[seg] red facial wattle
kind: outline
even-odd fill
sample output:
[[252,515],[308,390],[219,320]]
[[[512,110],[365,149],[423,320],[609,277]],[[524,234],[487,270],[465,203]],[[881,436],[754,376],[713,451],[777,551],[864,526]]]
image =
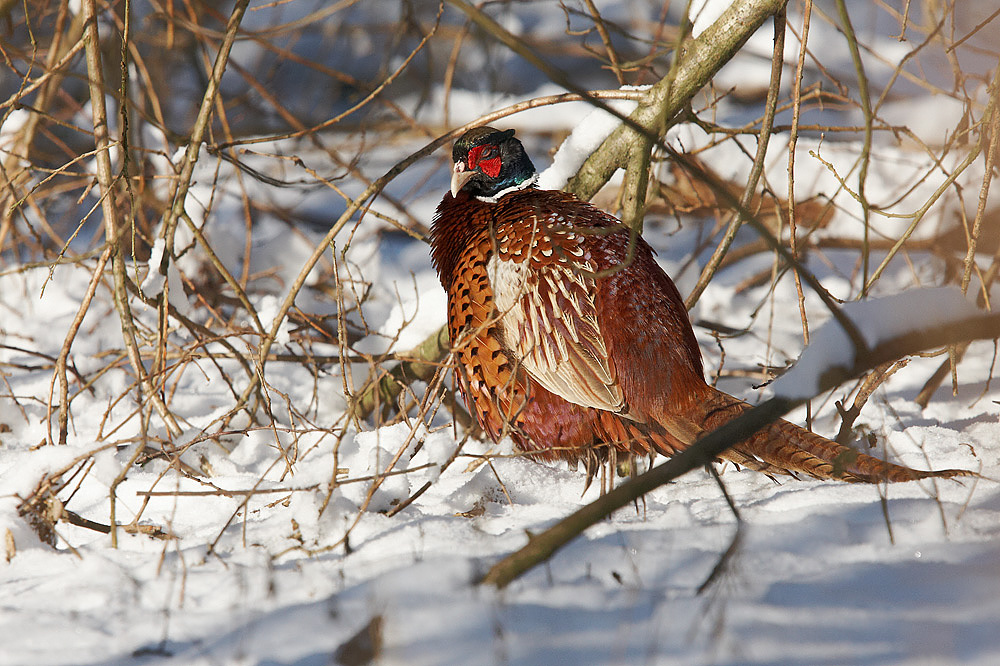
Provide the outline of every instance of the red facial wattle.
[[474,171],[477,167],[490,178],[495,178],[499,175],[501,168],[501,159],[499,155],[481,159],[485,150],[489,156],[496,152],[492,145],[482,145],[471,148],[469,151],[467,160],[469,169]]

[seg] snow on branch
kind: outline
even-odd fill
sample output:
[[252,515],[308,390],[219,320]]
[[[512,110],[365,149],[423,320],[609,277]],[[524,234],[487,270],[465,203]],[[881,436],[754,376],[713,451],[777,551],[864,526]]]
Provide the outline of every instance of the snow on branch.
[[[896,339],[977,318],[982,313],[954,286],[911,290],[890,296],[847,303],[840,310],[855,326],[869,349],[875,349]],[[794,366],[770,385],[775,397],[794,399],[807,399],[821,392],[824,376],[833,373],[845,373],[857,366],[859,353],[839,321],[831,318],[813,334],[811,341]]]

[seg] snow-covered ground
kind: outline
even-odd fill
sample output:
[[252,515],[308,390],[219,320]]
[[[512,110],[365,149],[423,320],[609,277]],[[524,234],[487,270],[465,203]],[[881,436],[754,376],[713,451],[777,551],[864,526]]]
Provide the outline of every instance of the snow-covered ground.
[[[744,520],[743,539],[724,572],[704,593],[698,591],[732,541],[737,523],[715,481],[704,470],[689,474],[591,528],[548,561],[500,591],[476,583],[492,564],[599,494],[600,481],[585,489],[583,471],[533,463],[487,442],[462,440],[446,409],[391,425],[345,424],[344,370],[357,388],[370,370],[365,362],[337,363],[337,344],[303,343],[287,329],[273,352],[325,356],[313,363],[277,358],[264,367],[272,420],[221,422],[248,381],[248,369],[216,340],[175,366],[166,380],[167,401],[183,432],[173,438],[153,412],[145,441],[129,364],[120,358],[121,330],[108,287],[100,287],[72,349],[68,445],[47,445],[51,366],[87,288],[94,260],[51,268],[5,264],[0,274],[0,665],[59,664],[325,665],[365,663],[366,645],[376,643],[377,664],[997,664],[1000,657],[1000,392],[993,379],[995,346],[973,342],[957,365],[958,394],[947,379],[925,409],[913,400],[945,357],[913,358],[874,393],[855,425],[892,459],[917,468],[966,468],[982,477],[876,486],[784,479],[724,468],[723,479]],[[351,354],[409,350],[445,322],[445,301],[424,244],[384,233],[387,225],[368,215],[337,260],[342,282],[358,280],[364,322],[353,309]],[[750,275],[770,268],[772,257],[762,254],[720,271],[693,311],[693,318],[747,333],[717,338],[698,326],[708,374],[722,373],[719,386],[754,403],[770,393],[753,390],[760,366],[781,367],[797,359],[803,348],[796,290],[789,272],[773,286],[741,286]],[[864,331],[914,330],[920,322],[967,315],[953,291],[910,291],[943,284],[944,261],[928,252],[911,252],[889,264],[873,293],[894,298],[849,306],[852,317],[879,320]],[[860,239],[860,207],[833,175],[850,173],[861,145],[802,136],[796,152],[796,198],[826,195],[837,203],[833,216],[815,238]],[[264,275],[249,296],[265,330],[319,235],[261,215],[254,230],[251,274]],[[899,213],[911,213],[930,197],[963,156],[939,166],[913,147],[879,144],[872,155],[866,197]],[[214,162],[205,158],[187,205],[232,273],[239,274],[243,247],[242,204],[232,171],[225,164],[213,199]],[[539,168],[548,166],[546,132],[578,129],[549,177],[562,183],[607,126],[582,103],[522,113],[501,123],[521,130]],[[645,236],[685,294],[710,252],[703,241],[715,220],[650,216]],[[17,508],[48,479],[65,484],[56,496],[67,512],[109,525],[113,491],[118,538],[59,520],[51,547]],[[447,159],[440,153],[419,163],[392,185],[410,215],[426,224],[448,181]],[[963,212],[973,217],[983,170],[981,158],[958,179],[967,193],[961,202],[951,188],[916,227],[914,240],[939,237]],[[830,249],[812,254],[808,265],[837,299],[856,299],[860,276],[858,250]],[[344,204],[328,189],[289,193],[248,179],[243,185],[271,203],[339,214]],[[744,183],[756,143],[748,138],[742,151],[732,140],[698,154],[721,177]],[[817,362],[847,358],[841,335],[815,333],[827,314],[818,297],[806,296]],[[359,166],[372,179],[422,144],[410,138],[372,146]],[[317,317],[337,311],[323,285],[335,268],[324,262],[296,302]],[[834,401],[853,401],[853,384],[812,401],[814,429],[833,436],[840,424]],[[455,90],[453,124],[514,100]],[[774,137],[765,178],[777,196],[786,196],[787,136]],[[202,324],[217,325],[197,301],[171,280],[172,304]],[[689,152],[709,144],[702,129],[682,124],[668,139]],[[872,216],[872,238],[898,239],[910,220]],[[259,340],[248,317],[228,342],[251,359]],[[292,143],[258,149],[297,154],[317,168],[325,155]],[[927,107],[898,108],[898,124],[924,123]],[[155,333],[156,311],[134,299],[136,319]],[[130,265],[129,273],[153,295],[163,282]],[[727,76],[758,71],[750,56],[727,67]],[[800,370],[786,393],[800,391],[817,372]],[[189,334],[176,330],[173,351],[193,351]],[[179,264],[189,276],[199,272],[197,248]],[[374,208],[395,216],[400,211],[380,199]],[[542,84],[527,98],[558,91]],[[439,102],[431,102],[421,118],[440,112]],[[342,187],[356,195],[362,185],[346,180]],[[545,14],[558,32],[561,12]],[[804,423],[805,408],[790,417]]]

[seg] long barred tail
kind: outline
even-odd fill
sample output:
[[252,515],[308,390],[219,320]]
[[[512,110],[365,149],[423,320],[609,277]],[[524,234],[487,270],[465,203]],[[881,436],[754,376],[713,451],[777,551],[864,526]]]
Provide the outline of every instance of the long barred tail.
[[[937,471],[922,471],[891,463],[842,445],[784,420],[779,420],[739,444],[724,456],[736,463],[766,472],[809,475],[815,478],[874,483],[885,481],[895,482],[908,481],[932,477],[945,478],[976,474],[968,470],[949,469]],[[707,398],[697,403],[698,416],[705,430],[709,431],[730,420],[750,407],[734,397],[713,388]]]

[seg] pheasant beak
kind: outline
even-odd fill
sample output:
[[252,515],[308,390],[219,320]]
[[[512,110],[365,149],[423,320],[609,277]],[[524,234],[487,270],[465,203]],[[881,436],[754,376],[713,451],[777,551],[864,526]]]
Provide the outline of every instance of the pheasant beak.
[[477,173],[473,170],[467,170],[464,162],[459,161],[454,164],[451,182],[451,193],[453,197],[457,197],[457,195],[467,181]]

